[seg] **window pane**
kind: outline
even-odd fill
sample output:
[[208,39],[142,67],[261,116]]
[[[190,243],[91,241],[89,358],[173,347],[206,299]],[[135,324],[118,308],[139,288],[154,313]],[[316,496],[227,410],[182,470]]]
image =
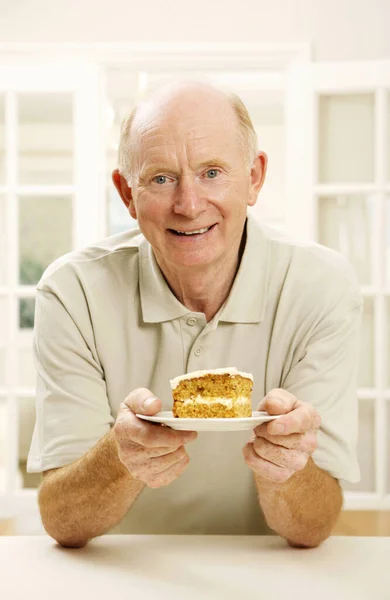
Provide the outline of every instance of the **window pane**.
[[0,494],[5,492],[5,470],[7,457],[6,454],[7,442],[6,437],[7,433],[7,409],[5,400],[0,398]]
[[72,125],[73,117],[72,94],[63,94],[49,93],[45,94],[20,94],[19,102],[19,184],[71,184],[73,179],[73,129]]
[[374,367],[375,361],[374,338],[374,300],[370,297],[364,297],[364,304],[361,330],[360,334],[359,353],[358,387],[374,387],[375,383],[375,374]]
[[358,446],[358,457],[361,473],[361,480],[357,483],[342,482],[344,490],[349,490],[367,492],[371,492],[375,491],[375,412],[374,401],[359,401],[359,423]]
[[4,96],[0,94],[0,185],[4,185],[6,176],[5,170],[6,172],[5,157],[5,105]]
[[20,197],[19,206],[20,284],[36,284],[47,266],[54,260],[72,249],[72,202],[71,197]]
[[7,235],[6,218],[5,197],[0,195],[0,287],[6,283],[7,273]]
[[35,302],[35,298],[21,298],[19,301],[19,325],[20,329],[29,329],[33,328],[34,324]]
[[319,161],[318,170],[320,183],[358,183],[374,181],[374,111],[375,103],[373,94],[337,95],[321,96],[319,103]]
[[375,205],[375,198],[358,195],[348,196],[323,197],[319,198],[318,215],[318,238],[319,242],[340,252],[347,258],[354,268],[361,284],[369,285],[373,283],[373,229]]

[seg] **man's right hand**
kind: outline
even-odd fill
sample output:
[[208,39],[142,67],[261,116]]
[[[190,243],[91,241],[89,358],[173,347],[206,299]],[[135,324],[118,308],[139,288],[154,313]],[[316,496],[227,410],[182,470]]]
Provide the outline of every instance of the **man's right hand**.
[[183,444],[197,439],[197,432],[178,431],[139,419],[135,414],[154,415],[161,410],[162,403],[152,392],[144,388],[139,388],[130,393],[120,407],[113,431],[118,447],[118,454],[121,461],[129,471],[133,477],[142,481],[151,488],[157,488],[169,485],[173,481],[184,471],[190,461]]

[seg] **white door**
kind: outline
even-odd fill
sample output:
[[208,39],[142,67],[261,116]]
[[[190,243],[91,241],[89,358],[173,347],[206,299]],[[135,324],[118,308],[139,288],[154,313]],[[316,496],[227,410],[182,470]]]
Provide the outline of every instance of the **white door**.
[[34,318],[35,286],[47,265],[63,253],[92,242],[102,236],[104,227],[101,194],[100,120],[99,105],[101,100],[99,69],[90,65],[84,67],[60,65],[43,67],[33,65],[0,67],[0,519],[19,513],[22,507],[35,504],[35,483],[24,471],[34,420],[35,374],[32,359],[32,330]]
[[383,62],[303,65],[296,67],[291,74],[291,110],[297,114],[298,102],[302,101],[302,110],[296,124],[291,124],[296,134],[300,126],[302,135],[297,147],[289,146],[291,184],[287,202],[289,211],[287,227],[295,234],[331,247],[343,253],[353,265],[358,275],[365,301],[360,349],[359,384],[359,437],[358,452],[362,475],[361,482],[353,485],[343,484],[346,491],[346,508],[390,508],[390,222],[390,61]]

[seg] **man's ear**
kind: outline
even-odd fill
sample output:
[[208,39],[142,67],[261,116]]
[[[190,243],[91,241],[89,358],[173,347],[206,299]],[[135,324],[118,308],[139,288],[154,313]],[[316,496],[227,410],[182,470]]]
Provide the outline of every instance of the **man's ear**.
[[118,169],[115,169],[112,174],[112,180],[115,186],[122,201],[125,205],[133,219],[137,219],[136,210],[131,188],[129,187],[127,182],[125,178],[121,175]]
[[267,169],[268,159],[267,155],[263,152],[259,152],[256,157],[251,169],[250,178],[250,191],[248,203],[249,206],[254,206],[257,200],[257,197],[264,183],[266,175]]

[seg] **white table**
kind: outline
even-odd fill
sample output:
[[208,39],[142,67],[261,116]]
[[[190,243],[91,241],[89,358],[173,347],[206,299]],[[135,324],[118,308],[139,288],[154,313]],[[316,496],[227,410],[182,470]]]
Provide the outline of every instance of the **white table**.
[[84,549],[62,549],[48,536],[16,537],[0,537],[0,599],[5,600],[80,600],[149,600],[236,599],[289,600],[293,599],[328,600],[390,600],[390,538],[362,538],[332,537],[317,549],[303,550],[289,548],[283,540],[277,537],[231,536],[123,536],[107,535],[94,540]]

